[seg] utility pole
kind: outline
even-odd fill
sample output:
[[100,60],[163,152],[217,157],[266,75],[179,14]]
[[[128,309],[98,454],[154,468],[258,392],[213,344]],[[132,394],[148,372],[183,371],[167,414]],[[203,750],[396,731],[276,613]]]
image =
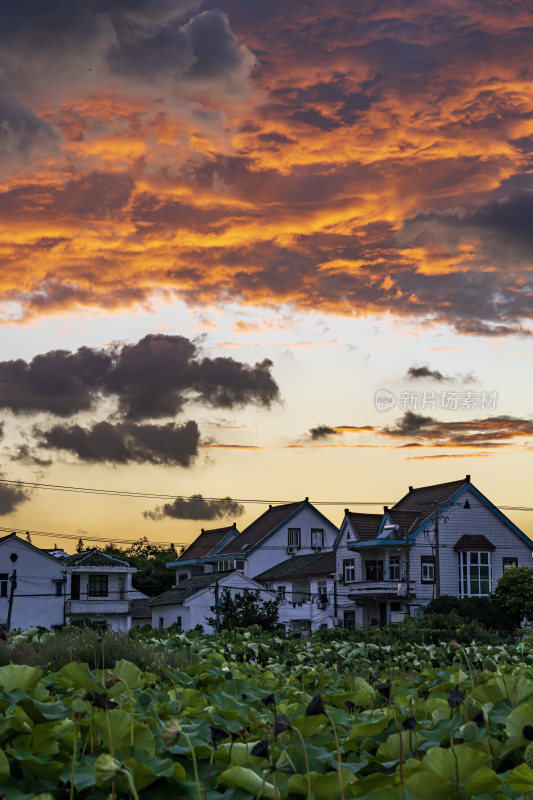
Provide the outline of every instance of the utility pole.
[[333,584],[334,606],[334,615],[335,621],[337,618],[338,612],[338,608],[337,585],[337,573],[335,573],[333,577]]
[[8,601],[8,610],[6,626],[7,631],[11,630],[10,629],[11,620],[13,603],[15,590],[17,585],[16,578],[16,570],[14,570],[10,578],[10,591]]
[[220,626],[219,621],[220,616],[219,599],[219,584],[218,577],[215,581],[214,593],[215,599],[215,607],[216,631],[218,634]]
[[441,594],[440,567],[440,553],[439,530],[439,504],[435,500],[434,507],[435,518],[434,527],[434,535],[435,557],[435,594],[436,598],[439,598]]

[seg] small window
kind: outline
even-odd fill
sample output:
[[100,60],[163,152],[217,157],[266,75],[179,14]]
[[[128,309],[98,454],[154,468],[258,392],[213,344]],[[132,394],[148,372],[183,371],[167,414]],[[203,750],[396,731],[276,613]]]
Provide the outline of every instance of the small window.
[[159,619],[159,627],[160,629],[164,628],[164,619],[165,618],[161,617]]
[[511,567],[518,567],[518,558],[516,557],[504,557],[503,560],[503,571]]
[[88,582],[88,597],[108,597],[108,575],[89,575]]
[[433,556],[421,556],[421,583],[435,583],[435,560]]
[[301,548],[301,528],[288,528],[288,546],[297,548],[297,550]]
[[284,585],[280,585],[276,587],[276,591],[277,597],[280,602],[286,599],[286,586]]
[[176,625],[181,631],[182,627],[182,618],[181,616],[177,616],[176,621]]
[[178,583],[182,583],[188,581],[189,579],[189,574],[187,573],[180,573],[178,577]]
[[345,583],[351,583],[355,582],[355,563],[354,559],[348,559],[343,561],[343,578]]
[[466,499],[463,508],[466,509],[470,509],[471,507],[471,506],[468,499]]
[[0,597],[7,597],[8,591],[8,573],[0,573]]
[[389,580],[394,581],[400,581],[400,556],[391,556],[389,560]]
[[53,582],[54,586],[55,596],[62,596],[63,592],[63,581],[61,580],[54,580]]
[[390,611],[393,612],[401,612],[402,608],[402,606],[401,602],[396,602],[396,601],[390,603]]
[[245,566],[245,564],[244,560],[236,560],[235,563],[235,569],[239,571],[243,571]]
[[311,529],[311,544],[312,548],[324,548],[324,529]]
[[317,585],[318,602],[325,605],[328,601],[327,586],[327,580],[318,580]]
[[381,581],[384,579],[383,560],[365,560],[365,575],[367,581]]

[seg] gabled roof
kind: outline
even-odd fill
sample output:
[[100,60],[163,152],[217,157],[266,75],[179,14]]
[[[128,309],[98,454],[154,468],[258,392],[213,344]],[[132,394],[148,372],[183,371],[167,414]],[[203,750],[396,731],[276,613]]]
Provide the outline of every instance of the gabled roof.
[[149,604],[149,597],[145,598],[139,598],[130,600],[130,613],[133,618],[151,618],[151,610]]
[[219,546],[223,543],[224,539],[233,531],[238,534],[235,524],[233,525],[214,529],[206,530],[203,529],[199,536],[193,541],[173,564],[175,565],[185,561],[190,561],[198,558],[202,558],[214,554]]
[[151,607],[155,606],[180,604],[199,591],[210,586],[220,579],[220,575],[214,572],[193,577],[189,580],[181,583],[177,586],[149,600],[149,604]]
[[333,550],[327,552],[307,554],[307,555],[294,556],[272,567],[255,577],[254,580],[263,583],[268,583],[274,580],[282,580],[296,578],[305,578],[313,576],[328,575],[335,572],[336,560],[336,554]]
[[255,520],[242,532],[228,543],[219,551],[218,555],[238,555],[242,556],[248,553],[292,518],[297,512],[306,507],[312,510],[315,514],[334,528],[333,524],[322,515],[307,499],[275,506],[271,505],[266,511]]
[[64,559],[63,563],[70,567],[79,568],[87,567],[130,568],[129,561],[119,559],[96,549],[93,549],[74,554]]
[[399,534],[404,537],[410,534],[434,513],[435,505],[441,506],[452,499],[455,494],[470,483],[470,475],[458,480],[416,488],[410,487],[408,492],[393,506],[385,511],[392,523],[399,525]]
[[55,557],[50,555],[48,551],[40,548],[20,537],[17,533],[13,532],[2,537],[0,537],[0,544],[7,541],[11,539],[16,539],[20,543],[29,548],[39,553],[43,556],[54,561],[57,564],[61,564],[65,563],[63,559]]
[[352,512],[348,509],[345,509],[345,516],[348,520],[353,530],[360,540],[371,540],[376,538],[383,518],[383,514],[377,513],[368,513]]

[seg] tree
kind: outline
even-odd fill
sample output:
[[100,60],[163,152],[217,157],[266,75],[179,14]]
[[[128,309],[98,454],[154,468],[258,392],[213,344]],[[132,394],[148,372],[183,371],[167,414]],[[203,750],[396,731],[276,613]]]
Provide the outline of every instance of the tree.
[[173,570],[166,568],[166,564],[177,559],[176,549],[172,544],[166,547],[151,544],[147,537],[143,537],[126,548],[122,548],[112,543],[105,548],[105,552],[117,558],[127,560],[132,567],[137,567],[137,572],[132,575],[132,583],[135,588],[150,596],[155,596],[171,588],[175,581],[175,574]]
[[511,567],[505,570],[496,587],[493,597],[494,602],[510,617],[516,627],[520,626],[524,619],[533,620],[533,570],[525,567]]
[[79,553],[83,552],[84,550],[84,543],[82,538],[80,537],[77,544],[76,548],[76,552]]
[[217,615],[217,606],[213,606],[209,609],[215,616],[206,619],[206,622],[216,630],[240,628],[246,628],[257,624],[264,630],[272,630],[276,628],[278,623],[278,600],[266,601],[261,600],[260,591],[245,589],[232,595],[230,589],[224,588],[219,598]]

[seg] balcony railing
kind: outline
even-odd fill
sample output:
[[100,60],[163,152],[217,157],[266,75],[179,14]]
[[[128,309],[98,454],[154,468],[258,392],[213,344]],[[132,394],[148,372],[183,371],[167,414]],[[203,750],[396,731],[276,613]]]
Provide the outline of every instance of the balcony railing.
[[[367,581],[345,582],[345,586],[349,594],[367,595],[370,597],[377,594],[395,595],[399,597],[405,597],[407,594],[407,582],[395,580],[381,580]],[[409,581],[410,593],[413,596],[416,584],[415,581]]]

